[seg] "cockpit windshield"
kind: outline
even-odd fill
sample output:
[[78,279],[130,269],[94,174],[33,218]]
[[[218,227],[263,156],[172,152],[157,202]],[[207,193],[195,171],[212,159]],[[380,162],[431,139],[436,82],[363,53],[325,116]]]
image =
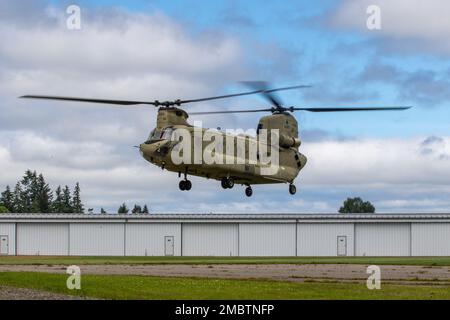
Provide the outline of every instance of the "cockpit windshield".
[[173,130],[171,127],[168,127],[168,128],[161,129],[163,130],[157,128],[151,131],[146,143],[149,144],[157,141],[164,140],[170,140]]

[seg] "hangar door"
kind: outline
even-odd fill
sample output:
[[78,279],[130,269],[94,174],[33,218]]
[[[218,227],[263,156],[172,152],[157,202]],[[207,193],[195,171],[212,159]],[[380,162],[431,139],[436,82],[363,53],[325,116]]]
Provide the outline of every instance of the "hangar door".
[[64,223],[17,223],[17,255],[68,255],[68,243],[69,229],[68,224]]
[[357,256],[410,256],[410,223],[355,223],[355,251]]
[[182,256],[238,256],[238,224],[208,223],[185,223],[182,227]]
[[8,241],[8,236],[4,235],[0,235],[0,255],[8,255],[9,250],[8,249],[9,246]]

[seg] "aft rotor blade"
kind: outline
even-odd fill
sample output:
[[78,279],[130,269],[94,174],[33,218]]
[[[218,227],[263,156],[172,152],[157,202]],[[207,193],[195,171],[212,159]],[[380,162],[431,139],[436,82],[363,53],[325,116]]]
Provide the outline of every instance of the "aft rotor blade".
[[51,96],[41,95],[24,95],[26,96],[22,96],[19,98],[38,99],[52,100],[71,101],[77,102],[100,103],[106,104],[125,105],[139,105],[143,104],[152,105],[156,106],[157,104],[154,102],[140,101],[120,100],[98,99],[83,98],[73,97]]
[[[260,93],[267,100],[274,106],[277,107],[281,107],[282,103],[280,99],[272,92],[279,91],[280,90],[272,89],[273,90],[268,89],[268,83],[264,81],[244,81],[243,84],[253,89],[262,90]],[[289,88],[292,89],[294,88]]]
[[299,111],[320,112],[342,112],[363,111],[393,111],[406,110],[412,108],[411,106],[396,106],[394,107],[353,107],[331,108],[286,108],[290,111]]
[[240,96],[251,95],[261,93],[267,93],[279,91],[298,89],[303,88],[308,88],[312,86],[308,85],[295,85],[297,86],[292,86],[279,88],[269,89],[265,88],[261,88],[251,91],[239,93],[225,95],[202,98],[197,99],[183,100],[175,101],[179,104],[183,104],[188,103],[205,101],[221,99],[235,97]]
[[197,112],[189,112],[189,115],[199,115],[218,114],[226,114],[241,113],[245,113],[264,112],[271,112],[274,110],[271,108],[266,108],[268,109],[264,109],[246,110],[227,110],[217,111]]

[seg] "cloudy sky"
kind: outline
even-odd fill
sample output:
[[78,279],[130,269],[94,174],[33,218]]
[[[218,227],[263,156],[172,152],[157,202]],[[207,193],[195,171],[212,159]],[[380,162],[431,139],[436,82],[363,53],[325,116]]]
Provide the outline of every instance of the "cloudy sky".
[[[27,168],[43,173],[52,186],[80,182],[85,205],[98,211],[102,207],[113,212],[124,201],[129,205],[147,203],[153,212],[235,213],[266,212],[336,212],[345,197],[359,196],[372,202],[380,213],[401,212],[448,212],[450,208],[450,48],[450,2],[443,0],[369,0],[277,1],[160,1],[145,0],[125,1],[108,0],[94,1],[2,0],[0,6],[0,188],[14,184]],[[310,160],[296,181],[298,193],[294,196],[289,195],[287,185],[255,186],[253,198],[247,198],[242,187],[223,191],[219,182],[192,178],[193,188],[190,192],[178,191],[178,176],[146,163],[132,146],[143,142],[155,124],[156,110],[149,107],[118,107],[103,105],[22,100],[16,98],[24,94],[44,94],[143,100],[193,98],[242,90],[236,83],[243,80],[269,80],[275,85],[311,84],[314,88],[281,94],[287,105],[333,107],[337,106],[414,105],[413,109],[401,112],[337,114],[297,114],[303,143],[300,149]],[[228,128],[255,128],[259,114],[191,117],[190,121],[201,120],[204,126]],[[239,107],[258,108],[268,106],[259,96],[188,106],[191,111]],[[81,30],[68,30],[66,7],[76,3],[81,9]],[[381,8],[381,30],[368,30],[366,8],[374,3]]]

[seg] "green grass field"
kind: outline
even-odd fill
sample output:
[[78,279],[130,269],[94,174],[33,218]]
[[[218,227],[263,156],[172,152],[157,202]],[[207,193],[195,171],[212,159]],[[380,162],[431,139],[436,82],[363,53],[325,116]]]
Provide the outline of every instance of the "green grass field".
[[[124,275],[82,275],[82,290],[71,291],[66,288],[67,275],[25,272],[1,272],[0,277],[0,285],[36,289],[51,292],[95,298],[114,299],[275,299],[450,299],[450,286],[434,285],[418,285],[413,282],[406,284],[383,284],[381,290],[368,290],[364,283],[355,283],[331,281],[308,281],[299,283],[263,280],[242,280],[140,276]],[[445,266],[450,266],[450,257],[279,257],[275,258],[269,257],[86,257],[66,256],[62,257],[52,256],[0,256],[0,265],[38,265],[129,264],[133,265],[146,264],[355,264]]]
[[397,265],[412,265],[435,266],[450,266],[450,257],[275,257],[277,258],[269,257],[105,257],[51,256],[0,256],[0,264],[7,265],[31,264],[42,265],[62,264],[60,265],[83,264],[358,264]]
[[244,299],[256,300],[261,299],[450,299],[450,286],[430,286],[394,285],[389,284],[383,285],[381,290],[368,290],[364,283],[311,282],[297,283],[275,281],[243,280],[206,279],[196,278],[175,278],[136,276],[105,276],[83,275],[81,281],[81,290],[67,290],[66,285],[67,275],[26,272],[19,273],[13,272],[2,272],[0,276],[0,285],[37,289],[57,293],[87,297],[110,299]]

